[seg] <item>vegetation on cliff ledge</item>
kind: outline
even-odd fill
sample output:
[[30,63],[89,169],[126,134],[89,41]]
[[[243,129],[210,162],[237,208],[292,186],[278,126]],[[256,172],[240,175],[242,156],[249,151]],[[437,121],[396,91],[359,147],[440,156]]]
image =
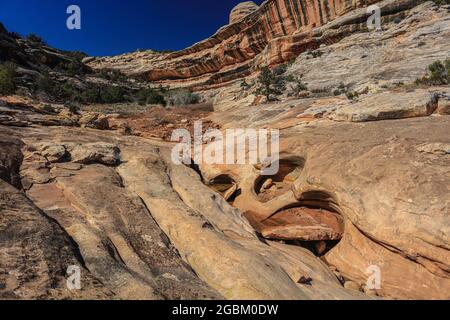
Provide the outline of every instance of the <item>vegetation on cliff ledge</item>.
[[16,88],[15,79],[16,71],[16,66],[12,63],[5,63],[0,65],[0,94],[3,95],[11,94],[15,92]]
[[450,59],[446,59],[446,60],[442,62],[437,60],[428,67],[428,75],[425,76],[416,80],[416,85],[446,85],[450,84]]

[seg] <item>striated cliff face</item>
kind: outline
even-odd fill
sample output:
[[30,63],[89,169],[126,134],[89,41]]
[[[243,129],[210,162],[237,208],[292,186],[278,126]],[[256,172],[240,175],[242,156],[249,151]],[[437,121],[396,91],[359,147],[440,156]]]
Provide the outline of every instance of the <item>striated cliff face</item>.
[[288,61],[305,51],[319,47],[323,43],[328,44],[336,42],[352,33],[366,28],[365,22],[368,16],[366,7],[375,3],[379,4],[383,17],[392,16],[410,8],[417,4],[417,0],[384,1],[370,0],[267,0],[257,9],[248,3],[235,8],[230,18],[232,23],[223,27],[209,38],[181,51],[168,54],[161,54],[151,51],[126,54],[119,56],[89,59],[89,65],[94,68],[117,68],[128,74],[143,76],[152,81],[165,83],[169,82],[175,86],[195,86],[200,88],[217,86],[232,80],[247,76],[258,70],[260,65],[277,65]]

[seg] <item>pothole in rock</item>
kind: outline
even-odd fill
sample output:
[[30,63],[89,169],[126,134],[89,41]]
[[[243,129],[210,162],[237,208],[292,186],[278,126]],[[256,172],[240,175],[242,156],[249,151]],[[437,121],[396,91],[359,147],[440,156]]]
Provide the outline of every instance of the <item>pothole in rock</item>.
[[273,199],[282,195],[290,190],[295,180],[297,180],[303,169],[305,162],[303,158],[297,157],[293,157],[280,160],[278,173],[276,175],[268,176],[260,176],[255,182],[254,189],[259,201],[265,203]]
[[247,211],[244,215],[256,231],[265,239],[279,241],[304,247],[311,251],[318,256],[322,256],[330,250],[341,240],[344,230],[344,218],[334,209],[335,205],[325,202],[320,198],[313,199],[311,198],[295,205],[283,208],[266,219],[257,213],[252,211]]
[[222,195],[224,199],[230,203],[233,203],[236,197],[239,195],[240,191],[236,182],[230,175],[222,174],[210,180],[207,184],[210,188]]

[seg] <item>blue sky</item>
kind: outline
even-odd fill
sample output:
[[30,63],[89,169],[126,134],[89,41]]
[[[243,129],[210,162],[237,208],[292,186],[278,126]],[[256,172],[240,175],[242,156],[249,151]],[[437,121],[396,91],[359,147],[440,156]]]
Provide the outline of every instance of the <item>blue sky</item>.
[[[211,35],[219,28],[228,23],[229,11],[242,0],[70,0],[0,0],[0,20],[9,31],[15,31],[23,35],[34,33],[39,35],[51,45],[59,49],[83,51],[93,56],[111,55],[134,51],[138,49],[178,50],[189,46]],[[82,15],[82,30],[69,31],[66,27],[67,16],[66,11],[67,7],[73,4],[80,6]],[[256,0],[255,3],[261,4],[263,0]]]

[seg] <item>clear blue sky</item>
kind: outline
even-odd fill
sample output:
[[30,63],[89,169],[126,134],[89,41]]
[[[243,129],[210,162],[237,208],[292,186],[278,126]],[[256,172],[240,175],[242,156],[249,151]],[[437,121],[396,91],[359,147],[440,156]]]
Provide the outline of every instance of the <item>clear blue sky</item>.
[[[134,51],[138,49],[178,50],[189,46],[211,35],[219,28],[228,23],[229,11],[242,0],[69,0],[0,0],[0,20],[9,31],[14,31],[24,35],[31,33],[39,34],[49,44],[59,49],[83,51],[93,56],[111,55]],[[82,30],[70,31],[65,27],[67,18],[66,9],[71,4],[79,5],[82,13]],[[260,5],[263,0],[255,0]]]

